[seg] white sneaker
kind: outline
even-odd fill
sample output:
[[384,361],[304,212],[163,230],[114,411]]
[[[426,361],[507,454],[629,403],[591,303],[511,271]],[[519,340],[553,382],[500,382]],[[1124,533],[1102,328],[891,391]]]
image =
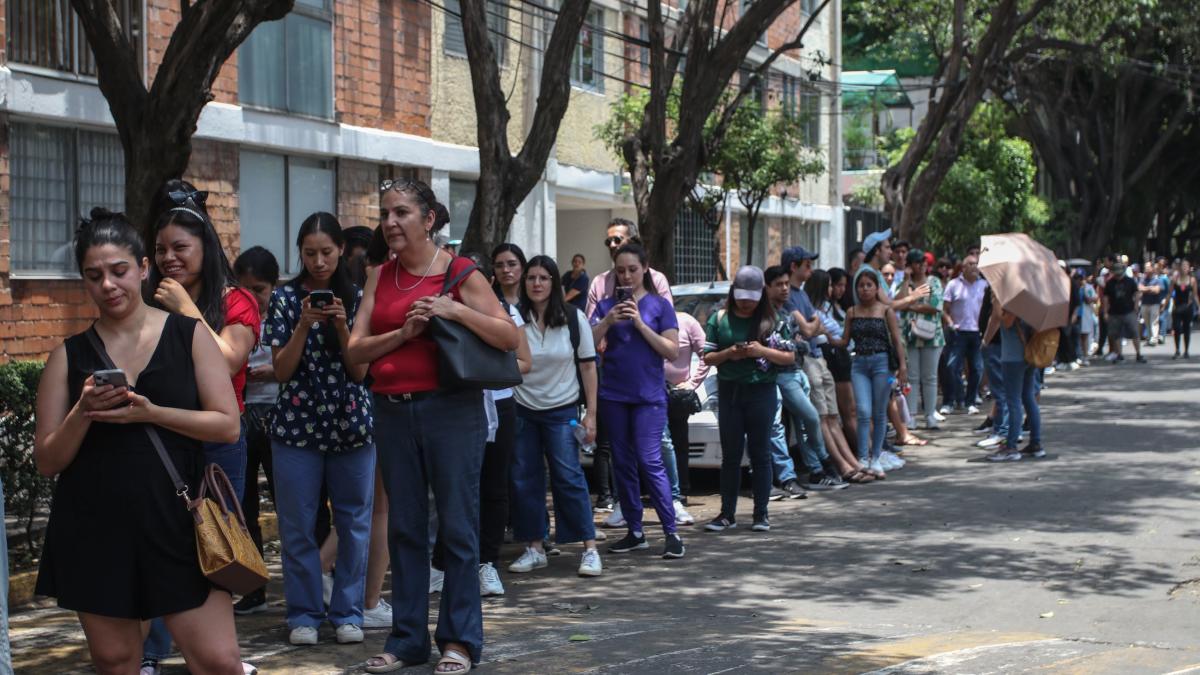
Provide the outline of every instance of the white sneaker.
[[1116,362],[1118,355],[1114,352],[1109,352],[1104,358],[1105,361],[1110,362]]
[[242,661],[243,675],[258,675],[258,668],[249,663],[243,662]]
[[979,414],[980,410],[976,405],[969,405],[967,411],[968,415],[972,415]]
[[316,645],[318,641],[318,632],[317,628],[309,626],[300,626],[291,631],[289,637],[289,642],[293,645]]
[[615,504],[613,511],[602,523],[603,527],[616,528],[626,527],[627,524],[622,515],[620,504]]
[[595,541],[607,541],[608,537],[607,533],[601,529],[594,529],[595,535],[594,537]]
[[934,413],[926,417],[926,430],[940,430],[940,421]]
[[873,472],[882,474],[886,472],[880,460],[877,459],[869,463],[869,469]]
[[363,630],[358,626],[353,624],[342,624],[337,627],[335,632],[336,636],[336,641],[340,644],[349,644],[362,643],[364,640]]
[[882,451],[880,459],[886,471],[897,470],[903,468],[905,464],[905,460],[894,453],[887,451]]
[[505,594],[505,590],[493,563],[481,563],[478,571],[481,596],[485,597],[492,596],[501,596]]
[[326,573],[322,575],[322,584],[323,600],[326,607],[328,607],[331,603],[334,584],[334,576],[330,573]]
[[548,563],[546,555],[530,547],[526,547],[525,552],[515,561],[508,567],[509,571],[515,573],[526,573],[536,569],[545,568]]
[[364,608],[363,615],[363,622],[362,627],[370,629],[375,628],[392,628],[392,607],[381,597],[376,607],[371,609]]
[[1000,445],[1005,441],[1005,437],[993,434],[983,439],[976,443],[976,446],[980,448],[991,448]]
[[936,411],[931,416],[939,422],[946,422],[946,416],[940,412]]
[[600,555],[597,549],[594,548],[590,549],[585,549],[581,556],[581,561],[578,571],[578,576],[594,577],[602,575],[602,564]]
[[430,571],[429,594],[439,593],[443,590],[444,580],[444,572],[431,566]]
[[680,500],[675,500],[674,503],[675,518],[677,525],[693,525],[695,521],[694,517],[688,512]]
[[942,416],[942,420],[943,422],[946,416],[952,414],[953,410],[952,407],[947,405],[948,406],[943,406],[938,410],[938,414]]
[[139,675],[161,675],[161,666],[156,662],[152,665],[144,665],[140,667]]

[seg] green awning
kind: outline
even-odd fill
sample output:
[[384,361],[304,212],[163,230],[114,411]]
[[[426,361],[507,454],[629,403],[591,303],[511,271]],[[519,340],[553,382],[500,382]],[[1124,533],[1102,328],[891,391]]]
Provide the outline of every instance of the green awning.
[[844,109],[870,108],[873,104],[883,108],[910,108],[914,107],[894,70],[873,70],[871,71],[847,71],[842,73],[840,81]]

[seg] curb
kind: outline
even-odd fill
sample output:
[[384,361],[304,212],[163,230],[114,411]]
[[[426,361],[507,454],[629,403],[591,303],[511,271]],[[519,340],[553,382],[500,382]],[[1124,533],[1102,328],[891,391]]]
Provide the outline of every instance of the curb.
[[[35,598],[34,590],[36,584],[37,570],[30,570],[11,575],[9,582],[8,606],[10,610],[30,604]],[[272,513],[260,514],[259,522],[264,542],[278,539],[278,526],[276,514]]]

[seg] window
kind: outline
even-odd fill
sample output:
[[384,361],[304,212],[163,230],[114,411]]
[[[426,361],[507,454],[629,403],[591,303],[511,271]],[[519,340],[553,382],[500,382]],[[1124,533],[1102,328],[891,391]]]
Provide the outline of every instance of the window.
[[701,215],[688,206],[680,206],[677,216],[674,243],[675,268],[677,283],[695,283],[716,280],[716,262],[714,246],[714,231],[704,220]]
[[[96,76],[96,70],[93,56],[80,23],[68,0],[7,0],[7,53],[9,61],[85,76]],[[140,62],[141,54],[140,43],[142,31],[141,18],[141,0],[115,0],[114,5],[119,17],[127,32],[127,36],[136,47]]]
[[585,23],[580,32],[580,37],[576,46],[572,62],[570,81],[573,86],[603,92],[604,62],[603,40],[604,18],[603,10],[596,9],[589,12]]
[[452,179],[449,182],[449,200],[447,207],[450,217],[450,221],[443,233],[450,239],[461,239],[465,234],[476,195],[477,187],[475,181],[468,181]]
[[[505,62],[508,30],[508,4],[495,0],[488,0],[485,4],[485,8],[489,37],[499,66],[503,66]],[[443,0],[445,27],[443,46],[445,53],[462,56],[466,56],[465,40],[461,16],[461,4],[459,0]]]
[[820,253],[819,240],[820,222],[791,219],[786,219],[783,224],[781,235],[781,247],[786,248],[797,246],[802,246],[810,252]]
[[332,17],[331,0],[296,0],[294,9],[282,21],[261,22],[241,48],[238,61],[239,99],[244,105],[327,119],[333,118]]
[[821,143],[820,135],[821,97],[818,92],[806,89],[800,92],[800,122],[804,127],[804,132],[805,145],[809,147],[819,147]]
[[332,161],[299,157],[293,157],[243,150],[240,154],[239,218],[241,225],[241,250],[260,244],[276,256],[286,274],[297,274],[300,268],[299,256],[295,244],[295,234],[303,220],[316,211],[336,212],[336,173]]
[[75,266],[71,244],[78,219],[97,205],[116,210],[124,209],[124,159],[122,147],[116,135],[61,127],[52,127],[15,122],[10,125],[9,149],[11,168],[11,253],[13,270],[19,272],[70,273]]
[[798,106],[799,88],[797,79],[788,75],[784,75],[782,79],[782,112],[786,117],[794,119],[798,113]]

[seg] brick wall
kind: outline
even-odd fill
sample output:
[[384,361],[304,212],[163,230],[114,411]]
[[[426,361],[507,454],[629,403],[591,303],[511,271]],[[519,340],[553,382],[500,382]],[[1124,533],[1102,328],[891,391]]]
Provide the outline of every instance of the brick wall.
[[193,151],[185,178],[191,182],[200,190],[207,190],[209,194],[206,207],[231,262],[240,253],[240,228],[238,216],[238,204],[239,148],[235,144],[193,139]]
[[334,26],[335,74],[335,96],[338,120],[346,124],[429,136],[431,107],[430,82],[431,6],[420,0],[358,0],[336,2]]
[[337,214],[342,227],[364,226],[374,229],[379,221],[379,196],[378,188],[381,172],[379,164],[340,159],[337,166]]
[[[163,58],[173,32],[180,19],[180,3],[176,0],[146,0],[146,14],[145,21],[147,68],[150,84]],[[235,51],[223,66],[218,77],[214,82],[212,89],[215,101],[226,103],[237,104],[237,55]]]
[[85,330],[98,314],[95,306],[87,296],[80,280],[12,280],[6,296],[0,300],[0,362],[29,359],[43,359],[66,337]]

